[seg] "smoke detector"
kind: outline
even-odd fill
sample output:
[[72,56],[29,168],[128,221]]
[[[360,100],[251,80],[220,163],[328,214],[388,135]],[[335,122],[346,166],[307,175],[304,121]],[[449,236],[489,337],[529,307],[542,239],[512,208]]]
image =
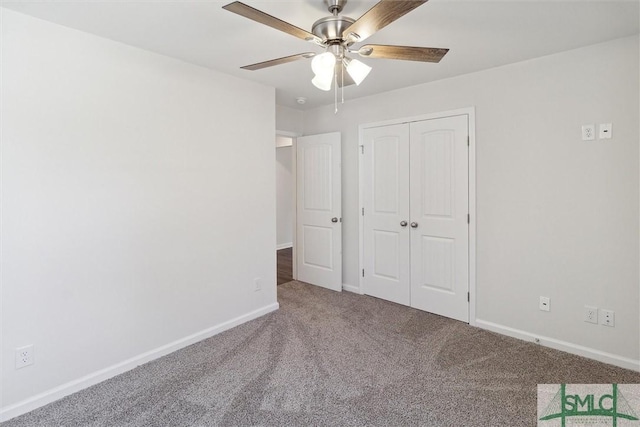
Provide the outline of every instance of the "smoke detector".
[[297,103],[301,105],[306,103],[307,99],[308,98],[302,97],[297,97],[296,100]]

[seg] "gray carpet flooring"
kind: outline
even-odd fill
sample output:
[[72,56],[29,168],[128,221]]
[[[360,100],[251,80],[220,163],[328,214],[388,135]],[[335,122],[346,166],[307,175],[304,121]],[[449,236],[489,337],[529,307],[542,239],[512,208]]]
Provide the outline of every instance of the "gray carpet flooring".
[[377,299],[345,292],[341,294],[297,282],[291,282],[278,287],[280,310],[198,343],[5,423],[2,427],[35,426],[283,426],[306,425],[348,426],[378,425],[473,426],[536,426],[536,384],[543,383],[640,383],[640,374],[471,327],[466,324]]

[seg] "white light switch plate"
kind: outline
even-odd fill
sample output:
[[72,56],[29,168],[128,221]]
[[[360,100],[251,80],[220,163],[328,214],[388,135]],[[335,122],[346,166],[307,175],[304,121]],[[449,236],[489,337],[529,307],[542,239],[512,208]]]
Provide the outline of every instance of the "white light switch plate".
[[612,137],[612,123],[605,123],[599,125],[599,139],[611,139]]
[[550,311],[550,298],[548,297],[540,296],[539,305],[539,309],[542,311]]

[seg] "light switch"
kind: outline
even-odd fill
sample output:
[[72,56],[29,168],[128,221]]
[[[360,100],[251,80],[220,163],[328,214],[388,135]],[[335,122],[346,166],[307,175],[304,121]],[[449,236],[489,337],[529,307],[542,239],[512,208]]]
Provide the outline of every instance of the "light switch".
[[599,139],[611,139],[612,137],[612,124],[610,123],[599,124]]

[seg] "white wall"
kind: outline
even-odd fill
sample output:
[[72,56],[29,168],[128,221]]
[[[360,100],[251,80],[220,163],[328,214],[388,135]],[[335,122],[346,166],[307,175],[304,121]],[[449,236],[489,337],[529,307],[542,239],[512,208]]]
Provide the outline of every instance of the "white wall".
[[303,111],[288,107],[277,105],[276,108],[276,127],[278,131],[283,131],[297,135],[301,135],[303,130]]
[[293,239],[293,203],[294,177],[292,171],[292,156],[293,150],[291,146],[276,148],[276,221],[277,225],[276,229],[277,243],[277,248],[282,248],[291,246]]
[[[73,389],[70,380],[86,384],[229,326],[277,307],[275,277],[275,164],[274,160],[275,95],[272,89],[2,9],[2,20],[2,328],[2,412],[4,418]],[[15,371],[14,347],[35,344],[35,365]],[[254,293],[254,278],[262,278],[262,291]],[[48,396],[46,392],[60,385],[63,390]],[[32,397],[36,403],[19,406]]]
[[[639,359],[639,182],[639,44],[636,36],[472,74],[346,102],[335,116],[332,105],[305,112],[304,134],[341,131],[343,139],[343,278],[346,285],[358,286],[358,125],[368,123],[472,106],[476,106],[477,158],[477,318],[504,327],[627,358],[631,363]],[[582,320],[584,304],[616,310],[616,327],[612,328],[586,323]],[[613,140],[582,142],[580,132],[581,124],[613,122]],[[551,297],[551,313],[537,310],[540,295]]]

